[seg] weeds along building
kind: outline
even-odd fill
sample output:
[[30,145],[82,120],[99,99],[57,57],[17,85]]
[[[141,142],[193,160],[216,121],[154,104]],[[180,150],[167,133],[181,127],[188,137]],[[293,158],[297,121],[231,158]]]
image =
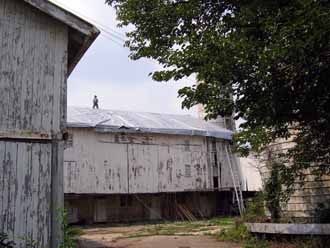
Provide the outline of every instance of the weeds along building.
[[[293,183],[293,191],[289,198],[288,202],[281,205],[281,213],[282,217],[299,222],[308,222],[315,223],[322,222],[327,223],[329,214],[330,202],[330,175],[327,174],[320,176],[315,175],[312,171],[317,168],[316,164],[311,164],[310,168],[303,169],[300,173],[304,176],[296,176],[295,180]],[[282,163],[288,167],[292,166],[294,165],[284,160],[282,154],[287,152],[295,146],[296,144],[290,140],[278,140],[272,144],[269,145],[257,160],[255,160],[255,166],[259,167],[264,185],[269,180],[270,180],[274,162],[278,163]]]
[[[230,214],[236,212],[233,182],[244,190],[248,187],[246,180],[242,179],[241,171],[239,166],[234,166],[235,157],[231,155],[227,156],[225,146],[230,144],[233,132],[188,115],[174,115],[104,110],[98,110],[70,107],[68,111],[68,122],[69,138],[64,155],[65,205],[69,212],[69,219],[71,223],[94,223],[168,219],[191,219],[201,217],[208,217],[218,214]],[[233,174],[231,172],[228,160],[232,162]],[[256,191],[255,187],[249,191]]]

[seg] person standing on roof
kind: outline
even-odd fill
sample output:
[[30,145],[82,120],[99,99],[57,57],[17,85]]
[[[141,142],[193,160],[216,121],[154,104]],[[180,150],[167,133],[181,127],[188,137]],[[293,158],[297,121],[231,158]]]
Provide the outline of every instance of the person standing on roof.
[[99,103],[98,105],[99,101],[96,95],[95,94],[93,101],[93,109],[99,109]]

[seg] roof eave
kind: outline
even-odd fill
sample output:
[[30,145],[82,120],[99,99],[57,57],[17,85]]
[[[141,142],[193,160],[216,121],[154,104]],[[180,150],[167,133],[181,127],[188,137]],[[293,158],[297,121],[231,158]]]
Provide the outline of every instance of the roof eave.
[[94,29],[89,36],[85,36],[85,37],[82,41],[79,51],[75,54],[74,58],[70,62],[68,66],[68,75],[66,76],[70,76],[70,75],[79,62],[87,51],[91,46],[99,35],[100,33],[100,31],[98,29],[94,28]]
[[164,129],[154,128],[142,128],[132,127],[125,129],[120,128],[122,127],[114,126],[101,126],[103,125],[92,126],[88,124],[82,123],[73,123],[68,122],[67,125],[68,128],[92,128],[95,132],[100,133],[130,133],[147,134],[145,133],[154,134],[176,135],[181,136],[191,136],[208,137],[222,139],[231,141],[232,139],[233,132],[229,130],[223,132],[217,131],[196,130],[184,129],[168,129],[162,128]]

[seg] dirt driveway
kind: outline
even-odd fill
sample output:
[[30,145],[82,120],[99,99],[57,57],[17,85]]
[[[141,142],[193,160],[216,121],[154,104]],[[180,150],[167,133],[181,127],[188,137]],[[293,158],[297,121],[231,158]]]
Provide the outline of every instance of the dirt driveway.
[[239,248],[239,245],[230,243],[217,241],[213,234],[217,233],[222,228],[226,228],[226,223],[222,223],[221,228],[219,226],[218,223],[206,222],[200,222],[188,223],[184,222],[182,223],[161,224],[155,225],[147,225],[118,227],[94,227],[84,228],[83,232],[84,232],[79,241],[79,247],[82,248],[159,248]]
[[134,238],[119,240],[114,242],[100,241],[85,241],[81,247],[100,248],[239,248],[240,246],[236,244],[221,242],[216,241],[213,237],[199,236],[152,236],[150,237],[146,237]]

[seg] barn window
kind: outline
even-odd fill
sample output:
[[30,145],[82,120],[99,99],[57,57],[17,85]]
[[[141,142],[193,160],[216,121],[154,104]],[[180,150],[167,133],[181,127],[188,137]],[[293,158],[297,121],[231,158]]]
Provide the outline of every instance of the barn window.
[[186,164],[185,167],[185,177],[191,177],[191,166],[188,164]]
[[185,140],[184,143],[184,150],[186,151],[190,151],[190,141],[189,140]]
[[213,177],[213,185],[215,189],[219,188],[218,177]]

